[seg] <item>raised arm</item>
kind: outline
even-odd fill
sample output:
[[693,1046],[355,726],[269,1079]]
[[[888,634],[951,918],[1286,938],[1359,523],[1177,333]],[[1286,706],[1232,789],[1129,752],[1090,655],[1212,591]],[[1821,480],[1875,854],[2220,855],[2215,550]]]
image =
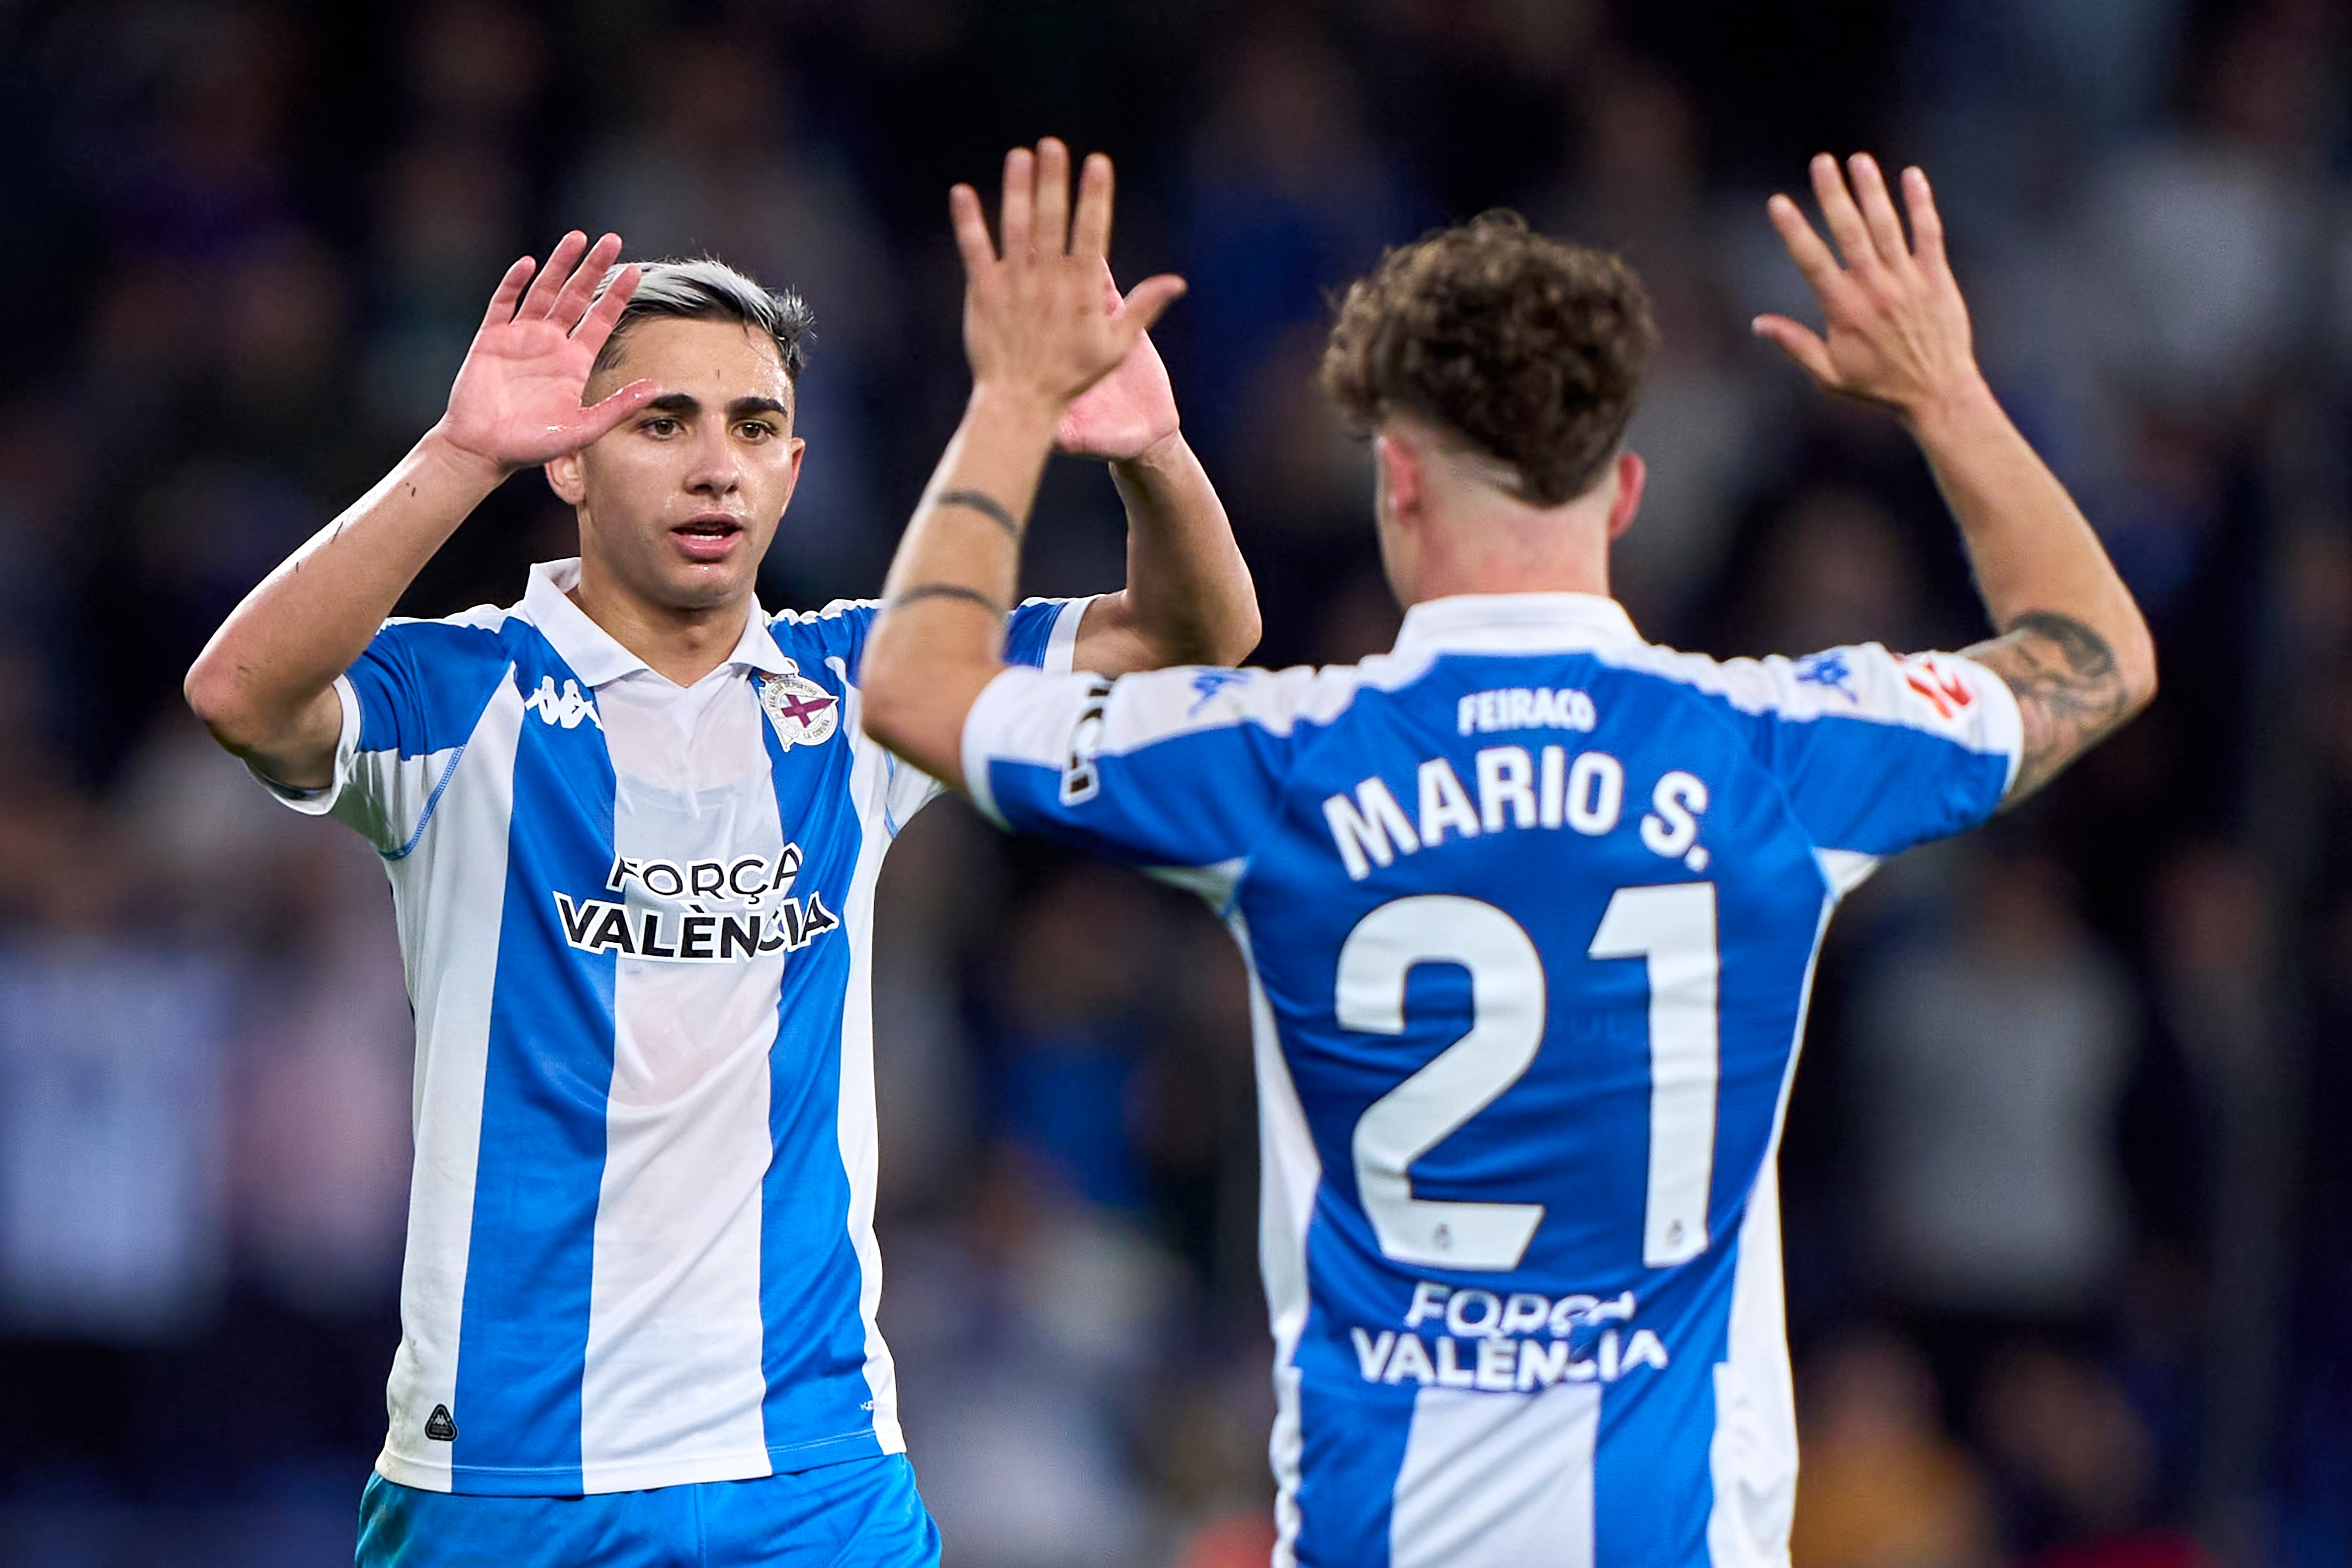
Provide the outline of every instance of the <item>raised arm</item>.
[[[1076,668],[1110,675],[1181,664],[1235,664],[1255,647],[1261,627],[1254,585],[1216,491],[1181,433],[1179,414],[1165,366],[1148,334],[1139,336],[1121,364],[1075,400],[1055,430],[1056,451],[1108,461],[1128,518],[1127,588],[1097,598],[1086,611],[1076,650]],[[1114,320],[1127,310],[1106,268],[1105,300]]]
[[1947,259],[1942,226],[1925,173],[1915,167],[1902,172],[1910,240],[1876,163],[1865,154],[1850,160],[1851,183],[1826,153],[1812,160],[1811,182],[1843,266],[1790,198],[1775,195],[1769,206],[1772,221],[1824,310],[1825,336],[1780,315],[1760,316],[1754,324],[1829,393],[1888,408],[1917,440],[1958,523],[1980,594],[1999,637],[1964,651],[2000,675],[2016,695],[2024,725],[2023,756],[2007,803],[2021,801],[2147,704],[2158,687],[2154,645],[2143,617],[2079,508],[1996,402],[1975,361],[1968,311]]
[[636,285],[635,268],[625,268],[600,298],[594,288],[619,252],[619,237],[608,234],[593,247],[576,231],[559,242],[542,272],[530,257],[515,262],[502,279],[454,384],[446,415],[381,482],[294,552],[249,594],[212,638],[185,678],[189,704],[221,742],[280,784],[310,789],[331,782],[341,713],[333,681],[357,660],[416,574],[478,504],[512,471],[577,450],[616,426],[658,391],[652,382],[633,382],[589,408],[580,404],[592,365]]
[[885,612],[867,643],[861,668],[865,727],[875,738],[934,776],[961,784],[961,742],[964,720],[981,692],[1001,669],[1003,623],[1016,588],[1019,545],[1042,470],[1072,401],[1125,363],[1151,322],[1183,289],[1180,279],[1161,275],[1138,285],[1115,313],[1102,286],[1113,197],[1111,163],[1098,153],[1087,159],[1073,222],[1067,150],[1051,138],[1007,156],[1001,217],[1002,256],[989,233],[976,192],[962,184],[950,193],[951,216],[967,274],[965,342],[975,382],[966,412],[908,525],[887,580]]

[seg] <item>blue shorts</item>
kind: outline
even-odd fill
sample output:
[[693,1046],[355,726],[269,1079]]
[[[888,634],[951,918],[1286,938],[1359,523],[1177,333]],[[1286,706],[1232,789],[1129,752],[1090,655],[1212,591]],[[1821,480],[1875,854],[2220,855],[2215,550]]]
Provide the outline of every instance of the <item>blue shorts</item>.
[[941,1552],[939,1533],[918,1493],[910,1462],[900,1453],[760,1479],[677,1485],[640,1491],[556,1498],[458,1495],[412,1489],[372,1474],[361,1501],[356,1568],[937,1568]]

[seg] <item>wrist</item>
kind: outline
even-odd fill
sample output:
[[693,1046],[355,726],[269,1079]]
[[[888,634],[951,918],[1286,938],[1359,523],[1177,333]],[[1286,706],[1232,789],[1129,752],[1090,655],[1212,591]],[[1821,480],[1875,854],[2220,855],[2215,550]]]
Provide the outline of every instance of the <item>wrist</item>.
[[967,421],[982,421],[1008,433],[1038,431],[1048,444],[1067,406],[1067,402],[1034,388],[1013,384],[982,381],[975,383],[967,407]]
[[1934,447],[1982,421],[1987,415],[2000,418],[1999,404],[1979,370],[1972,363],[1965,371],[1903,411],[1903,418],[1916,440],[1925,447]]
[[458,483],[476,489],[485,495],[497,489],[513,470],[509,467],[459,444],[450,433],[446,418],[430,428],[415,447],[416,458],[434,466]]
[[1140,484],[1166,478],[1182,467],[1190,454],[1180,428],[1171,432],[1133,457],[1111,459],[1111,466],[1117,477]]

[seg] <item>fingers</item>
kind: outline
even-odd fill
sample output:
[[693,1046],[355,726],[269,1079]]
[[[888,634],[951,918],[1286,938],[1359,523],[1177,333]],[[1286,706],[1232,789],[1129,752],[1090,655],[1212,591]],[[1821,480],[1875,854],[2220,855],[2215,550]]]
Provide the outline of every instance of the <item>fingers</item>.
[[620,254],[621,241],[617,234],[606,233],[591,247],[567,279],[556,297],[550,313],[558,325],[569,329],[578,324],[588,310],[598,283]]
[[1853,186],[1877,253],[1884,261],[1899,268],[1910,261],[1910,249],[1880,169],[1874,159],[1867,153],[1855,153],[1849,161]]
[[1143,280],[1124,298],[1124,311],[1117,320],[1122,329],[1131,327],[1134,335],[1124,340],[1130,348],[1134,341],[1147,332],[1167,308],[1186,292],[1188,286],[1182,278],[1171,274],[1162,274]]
[[1828,227],[1848,268],[1857,270],[1874,264],[1880,259],[1867,226],[1848,189],[1837,162],[1826,153],[1812,159],[1810,171],[1816,197]]
[[488,307],[483,323],[485,329],[505,325],[513,319],[526,283],[538,269],[534,258],[525,256],[512,264],[502,278]]
[[1066,145],[1055,137],[1044,137],[1036,146],[1035,202],[1032,222],[1031,245],[1040,257],[1061,257],[1068,247],[1069,193],[1069,154]]
[[1005,161],[1000,218],[1003,258],[1016,264],[1033,254],[1033,225],[1034,193],[1034,157],[1028,148],[1015,148],[1009,152]]
[[542,318],[551,314],[555,300],[588,245],[584,233],[575,230],[565,235],[552,250],[521,302],[517,313],[517,320]]
[[958,184],[950,192],[950,222],[968,278],[977,278],[998,259],[987,226],[984,212],[977,191],[969,184]]
[[1944,229],[1927,175],[1916,165],[1903,171],[1902,180],[1914,242],[1916,258],[1922,268],[1937,276],[1948,276],[1949,267],[1946,253]]
[[658,382],[642,378],[624,385],[593,405],[583,409],[572,429],[578,439],[574,450],[594,443],[646,405],[660,393]]
[[1819,335],[1791,319],[1775,314],[1757,316],[1750,325],[1754,334],[1772,342],[1818,383],[1833,389],[1837,384],[1836,374],[1826,344]]
[[622,268],[604,293],[596,299],[572,334],[593,352],[601,349],[642,279],[642,271],[635,264]]
[[1808,283],[1825,304],[1848,285],[1834,256],[1792,198],[1777,194],[1768,201],[1768,213],[1786,248]]
[[1076,221],[1070,238],[1070,254],[1082,258],[1107,258],[1112,225],[1115,181],[1112,161],[1102,153],[1088,154],[1082,167]]

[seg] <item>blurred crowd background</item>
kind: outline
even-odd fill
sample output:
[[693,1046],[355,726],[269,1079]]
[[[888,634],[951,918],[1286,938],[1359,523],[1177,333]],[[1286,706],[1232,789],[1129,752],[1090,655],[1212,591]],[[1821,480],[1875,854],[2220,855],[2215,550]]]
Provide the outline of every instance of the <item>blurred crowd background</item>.
[[[712,252],[813,301],[820,327],[799,410],[807,471],[762,581],[771,608],[869,593],[966,389],[944,190],[1048,131],[1120,159],[1122,271],[1181,270],[1192,287],[1160,334],[1186,416],[1258,576],[1269,663],[1348,660],[1385,647],[1397,623],[1366,527],[1369,470],[1309,387],[1334,289],[1391,244],[1497,204],[1632,258],[1652,289],[1664,337],[1633,438],[1654,479],[1615,570],[1647,635],[1727,656],[1865,640],[1951,647],[1985,632],[1929,476],[1895,426],[1824,402],[1744,329],[1758,310],[1808,310],[1762,211],[1815,150],[1868,148],[1932,171],[1993,384],[2093,516],[2158,630],[2166,686],[2155,710],[2028,808],[1967,840],[1899,858],[1848,904],[1824,958],[1784,1156],[1788,1272],[1805,1445],[1797,1568],[2345,1568],[2352,1560],[2352,12],[2323,0],[719,0],[704,5],[0,3],[0,1563],[287,1565],[345,1560],[357,1493],[381,1435],[405,1202],[410,1025],[383,874],[357,838],[276,810],[184,711],[179,679],[210,629],[271,563],[367,486],[429,423],[501,268],[573,226],[618,229],[634,257]],[[909,826],[883,879],[877,977],[888,1331],[913,1450],[956,1568],[1232,1568],[1265,1560],[1268,1344],[1255,1268],[1255,1133],[1239,965],[1206,913],[1139,879],[1003,840],[951,801]],[[526,474],[459,532],[402,606],[421,615],[519,597],[526,562],[573,552],[572,519]],[[1099,468],[1056,466],[1029,557],[1035,592],[1089,592],[1120,580],[1120,514]]]

